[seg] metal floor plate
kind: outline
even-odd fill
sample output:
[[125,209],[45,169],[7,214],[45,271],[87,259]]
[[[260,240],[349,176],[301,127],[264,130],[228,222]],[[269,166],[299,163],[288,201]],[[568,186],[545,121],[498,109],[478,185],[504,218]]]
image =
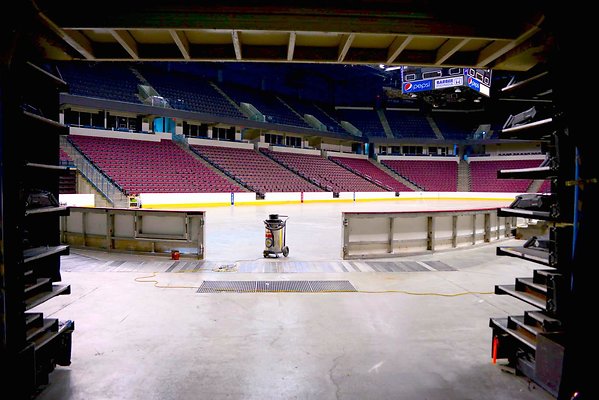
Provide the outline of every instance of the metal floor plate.
[[348,281],[344,280],[310,281],[305,281],[300,281],[204,281],[196,293],[246,293],[263,292],[286,293],[316,293],[339,292],[357,292],[356,288]]
[[68,272],[82,271],[89,272],[156,272],[179,273],[302,273],[310,272],[323,273],[366,272],[400,273],[453,271],[457,269],[438,260],[420,261],[405,260],[399,261],[357,261],[303,261],[281,260],[263,260],[232,262],[223,262],[204,260],[183,260],[177,261],[166,259],[138,259],[116,260],[112,259],[106,260],[89,257],[72,252],[67,256],[61,256],[61,270]]

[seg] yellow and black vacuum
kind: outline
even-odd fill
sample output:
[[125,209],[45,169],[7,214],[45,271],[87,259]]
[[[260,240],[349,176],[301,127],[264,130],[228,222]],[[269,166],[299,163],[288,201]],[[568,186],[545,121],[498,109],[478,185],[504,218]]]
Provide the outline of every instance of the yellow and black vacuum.
[[280,253],[285,257],[287,257],[289,253],[289,249],[286,245],[286,223],[288,216],[276,214],[269,214],[268,219],[263,221],[265,225],[265,248],[262,255],[266,258],[274,254],[277,258]]

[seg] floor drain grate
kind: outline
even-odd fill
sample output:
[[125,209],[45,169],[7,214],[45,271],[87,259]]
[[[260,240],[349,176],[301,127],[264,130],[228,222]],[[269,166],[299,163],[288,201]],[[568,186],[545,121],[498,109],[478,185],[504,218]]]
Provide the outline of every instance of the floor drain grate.
[[273,292],[310,293],[337,292],[357,292],[356,288],[347,280],[341,280],[337,281],[203,281],[196,293],[237,293],[260,292]]

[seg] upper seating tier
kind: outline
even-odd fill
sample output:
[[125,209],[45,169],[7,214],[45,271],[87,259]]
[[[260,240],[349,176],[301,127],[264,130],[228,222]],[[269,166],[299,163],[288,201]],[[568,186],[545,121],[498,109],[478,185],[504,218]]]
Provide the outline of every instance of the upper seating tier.
[[139,81],[130,69],[123,66],[110,63],[100,63],[96,64],[72,62],[68,62],[58,64],[58,70],[62,77],[68,84],[70,93],[74,95],[99,98],[134,103],[142,103],[137,94]]

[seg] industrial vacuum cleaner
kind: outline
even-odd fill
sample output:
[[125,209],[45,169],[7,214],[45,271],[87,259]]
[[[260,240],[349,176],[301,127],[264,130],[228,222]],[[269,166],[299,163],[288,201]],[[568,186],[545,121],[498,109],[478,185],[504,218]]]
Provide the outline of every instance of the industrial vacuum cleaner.
[[285,257],[287,257],[289,253],[289,249],[286,245],[286,223],[288,216],[276,214],[269,214],[269,218],[263,221],[265,225],[265,248],[262,255],[266,258],[274,254],[277,258],[280,253]]

